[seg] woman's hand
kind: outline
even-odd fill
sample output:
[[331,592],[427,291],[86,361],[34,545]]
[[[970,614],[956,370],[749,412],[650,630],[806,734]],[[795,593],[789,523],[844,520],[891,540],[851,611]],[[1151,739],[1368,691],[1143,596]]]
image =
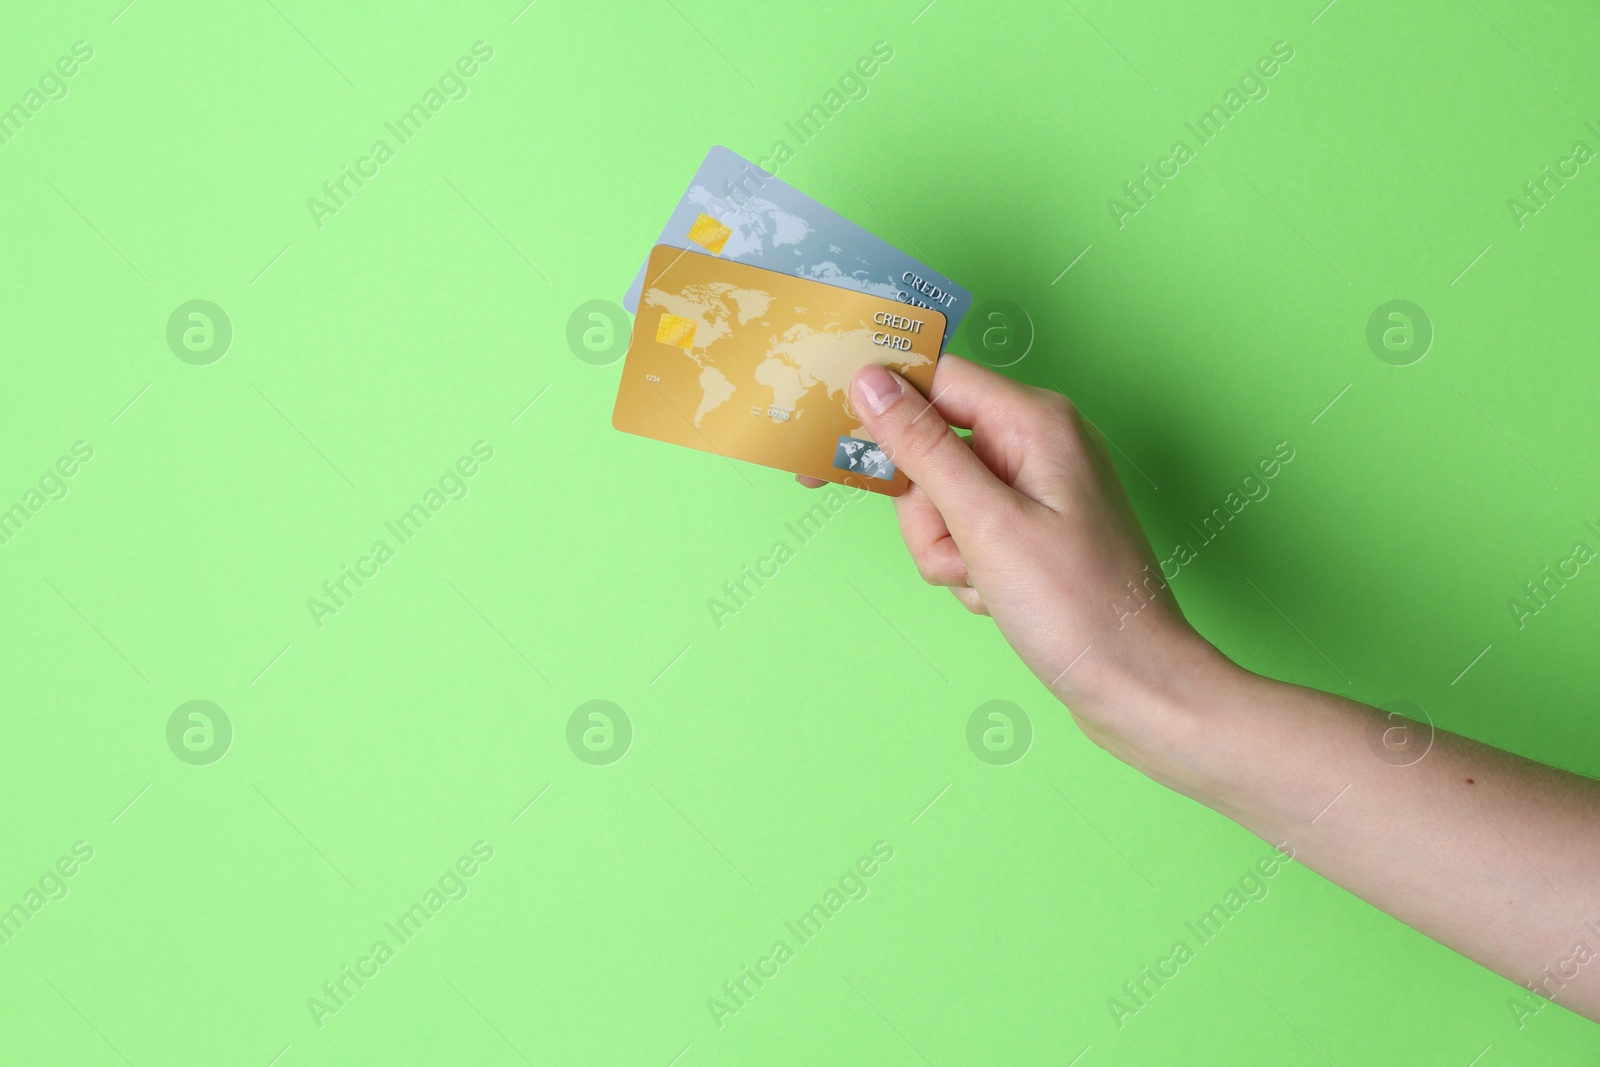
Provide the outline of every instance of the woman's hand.
[[[914,483],[896,502],[902,535],[925,580],[948,587],[971,611],[990,614],[1015,651],[1066,705],[1090,739],[1153,778],[1212,807],[1397,918],[1535,991],[1600,1021],[1600,965],[1574,971],[1575,945],[1589,946],[1600,910],[1600,782],[1545,767],[1431,727],[1417,754],[1385,752],[1390,719],[1355,701],[1255,676],[1231,664],[1188,625],[1170,592],[1095,429],[1064,399],[945,354],[937,365],[930,402],[884,367],[865,367],[852,381],[852,407],[889,457]],[[964,441],[950,426],[972,429]]]
[[[1175,693],[1226,662],[1184,621],[1098,434],[1063,395],[1019,383],[948,353],[940,358],[929,401],[896,374],[874,364],[859,371],[852,384],[852,406],[867,430],[914,485],[895,501],[901,533],[924,580],[947,587],[970,611],[990,615],[1023,661],[1075,714],[1092,739],[1127,759],[1120,739],[1153,741],[1148,732],[1169,727]],[[972,430],[964,440],[951,426]]]

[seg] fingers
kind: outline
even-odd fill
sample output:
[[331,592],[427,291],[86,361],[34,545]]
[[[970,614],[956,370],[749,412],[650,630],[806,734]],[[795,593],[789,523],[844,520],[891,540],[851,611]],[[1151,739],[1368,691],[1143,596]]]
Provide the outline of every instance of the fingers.
[[991,370],[947,352],[939,358],[929,395],[933,407],[950,425],[966,429],[978,428],[985,423],[998,423],[1014,415],[1017,408],[1024,405],[1030,394],[1028,387]]
[[930,584],[944,586],[964,586],[968,579],[967,568],[943,518],[919,485],[913,485],[906,493],[895,499],[895,507],[902,537],[922,578]]
[[1016,504],[1016,495],[989,470],[922,395],[890,370],[874,363],[859,370],[852,383],[852,404],[857,415],[891,461],[919,486],[941,515],[958,542]]
[[[968,581],[966,566],[943,518],[919,486],[913,485],[906,493],[893,499],[902,536],[922,578],[931,585],[946,586],[965,586]],[[795,475],[796,481],[808,488],[816,488],[830,484],[826,481],[802,475]]]
[[984,615],[990,614],[981,596],[976,589],[965,587],[953,587],[950,592],[973,614]]
[[[913,485],[907,492],[893,499],[902,536],[921,577],[929,584],[949,587],[968,586],[968,574],[965,564],[943,518],[919,486]],[[831,483],[803,475],[795,475],[796,481],[808,488],[817,488]]]

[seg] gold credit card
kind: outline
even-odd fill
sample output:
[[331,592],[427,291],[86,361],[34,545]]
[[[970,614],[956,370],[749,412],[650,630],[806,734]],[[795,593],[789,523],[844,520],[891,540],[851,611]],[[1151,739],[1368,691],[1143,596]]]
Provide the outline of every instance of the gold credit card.
[[660,244],[650,255],[612,420],[618,430],[893,496],[904,492],[910,484],[865,431],[849,402],[849,385],[857,370],[870,363],[886,364],[927,395],[947,324],[942,312]]

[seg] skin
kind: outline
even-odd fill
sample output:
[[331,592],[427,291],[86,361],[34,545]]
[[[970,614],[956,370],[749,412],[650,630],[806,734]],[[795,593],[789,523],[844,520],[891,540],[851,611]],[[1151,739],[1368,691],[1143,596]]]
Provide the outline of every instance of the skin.
[[1593,1020],[1600,1021],[1600,934],[1600,892],[1600,783],[1326,693],[1261,677],[1234,664],[1191,627],[1173,597],[1099,435],[1061,394],[1024,385],[947,353],[938,362],[929,401],[897,375],[877,366],[863,368],[852,384],[852,406],[867,430],[914,485],[894,502],[904,541],[924,581],[947,587],[970,612],[989,615],[1021,659],[1065,706],[1088,739],[1151,778],[1216,810],[1376,907],[1457,952]]

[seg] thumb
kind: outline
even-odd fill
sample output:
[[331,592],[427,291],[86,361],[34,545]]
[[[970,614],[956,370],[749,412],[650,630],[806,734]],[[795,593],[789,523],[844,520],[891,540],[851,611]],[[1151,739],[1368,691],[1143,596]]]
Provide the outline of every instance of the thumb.
[[947,528],[960,540],[963,530],[972,531],[974,522],[1009,502],[1012,493],[955,433],[930,402],[900,376],[880,365],[870,364],[858,371],[851,384],[852,402],[858,416],[891,461],[918,485],[945,519]]

